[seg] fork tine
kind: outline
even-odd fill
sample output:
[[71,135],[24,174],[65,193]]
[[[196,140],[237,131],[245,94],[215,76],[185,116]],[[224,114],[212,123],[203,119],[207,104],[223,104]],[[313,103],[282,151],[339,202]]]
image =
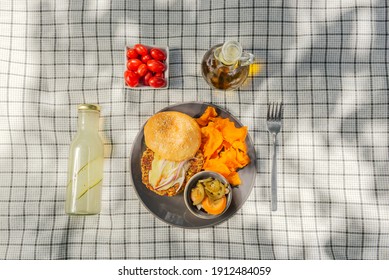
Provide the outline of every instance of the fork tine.
[[276,111],[275,120],[279,121],[281,118],[282,103],[277,103],[277,107]]
[[271,114],[270,112],[271,108],[271,104],[268,104],[267,115],[267,120],[270,120]]
[[281,122],[283,115],[283,102],[281,102],[280,105],[279,115],[279,119]]
[[273,119],[276,120],[277,120],[279,111],[279,103],[274,103],[274,112]]
[[272,104],[272,108],[271,119],[274,120],[276,112],[276,109],[274,101]]

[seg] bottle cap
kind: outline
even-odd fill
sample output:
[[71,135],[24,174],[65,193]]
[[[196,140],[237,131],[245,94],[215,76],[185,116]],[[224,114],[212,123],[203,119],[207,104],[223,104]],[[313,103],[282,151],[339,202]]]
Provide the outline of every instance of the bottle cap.
[[100,112],[100,106],[93,104],[81,104],[78,106],[78,110],[94,110]]

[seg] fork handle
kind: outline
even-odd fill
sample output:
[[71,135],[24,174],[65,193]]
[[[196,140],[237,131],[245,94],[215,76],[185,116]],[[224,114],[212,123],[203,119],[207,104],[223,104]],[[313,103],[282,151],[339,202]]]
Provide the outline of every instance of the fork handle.
[[273,149],[272,166],[271,185],[271,207],[272,211],[276,211],[277,209],[277,163],[276,159],[277,159],[276,155],[277,147],[276,139],[276,135],[274,132],[273,137]]

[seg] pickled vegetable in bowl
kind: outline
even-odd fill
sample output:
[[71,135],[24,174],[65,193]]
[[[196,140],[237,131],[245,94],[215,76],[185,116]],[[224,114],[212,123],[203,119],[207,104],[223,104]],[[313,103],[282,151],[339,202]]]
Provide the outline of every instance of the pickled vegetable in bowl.
[[211,219],[221,215],[227,211],[232,199],[232,194],[231,187],[225,177],[218,173],[211,171],[203,171],[193,176],[186,186],[184,197],[187,208],[195,215],[201,218]]
[[225,210],[227,201],[226,196],[229,192],[229,190],[226,184],[224,184],[217,179],[211,177],[207,177],[209,178],[199,180],[194,188],[191,189],[191,199],[193,203],[199,210],[202,209],[209,214],[215,215],[219,215]]

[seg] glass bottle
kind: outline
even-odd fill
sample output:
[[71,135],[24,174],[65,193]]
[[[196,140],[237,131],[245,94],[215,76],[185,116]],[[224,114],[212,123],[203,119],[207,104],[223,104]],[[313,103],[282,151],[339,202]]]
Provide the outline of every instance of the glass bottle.
[[104,146],[99,133],[99,128],[100,106],[91,104],[81,104],[78,108],[78,130],[71,144],[70,149],[68,167],[68,179],[66,195],[65,212],[70,215],[90,215],[100,213],[101,207],[101,190],[103,177]]
[[254,55],[243,51],[240,43],[236,41],[228,41],[223,44],[219,44],[211,48],[203,57],[201,68],[203,77],[210,86],[217,89],[226,90],[234,90],[241,86],[248,76],[249,72],[249,67],[254,61]]

